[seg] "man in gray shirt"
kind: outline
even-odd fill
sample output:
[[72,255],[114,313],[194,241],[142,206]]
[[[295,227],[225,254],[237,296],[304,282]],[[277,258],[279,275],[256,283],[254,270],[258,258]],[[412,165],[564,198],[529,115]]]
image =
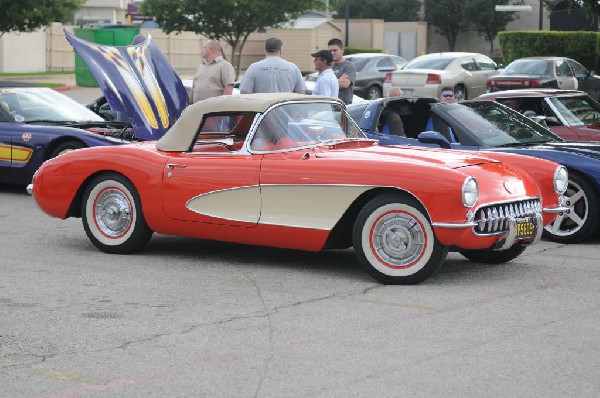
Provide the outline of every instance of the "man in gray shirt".
[[244,75],[240,87],[241,94],[256,93],[293,92],[304,94],[305,90],[305,84],[300,71],[296,65],[281,58],[282,52],[282,41],[277,38],[268,38],[265,43],[265,47],[266,55],[265,59],[254,63],[249,66]]
[[331,39],[328,43],[328,48],[333,57],[333,64],[332,68],[338,80],[339,86],[339,98],[346,104],[352,103],[353,95],[353,86],[356,79],[356,69],[354,64],[344,59],[344,49],[340,39]]

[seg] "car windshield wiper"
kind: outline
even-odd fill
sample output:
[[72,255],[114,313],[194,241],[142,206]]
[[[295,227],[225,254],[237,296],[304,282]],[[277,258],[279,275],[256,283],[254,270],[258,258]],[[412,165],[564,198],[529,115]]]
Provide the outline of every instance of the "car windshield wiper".
[[535,145],[544,144],[551,142],[555,142],[554,141],[550,141],[546,140],[547,141],[540,141],[520,142],[507,143],[505,144],[495,145],[495,147],[512,147],[527,146],[531,146]]

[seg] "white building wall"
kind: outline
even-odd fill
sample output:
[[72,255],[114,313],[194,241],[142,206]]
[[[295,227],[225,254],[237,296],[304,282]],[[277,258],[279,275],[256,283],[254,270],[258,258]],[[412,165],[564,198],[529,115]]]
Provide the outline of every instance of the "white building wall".
[[37,31],[29,33],[5,33],[0,39],[0,73],[19,73],[42,72],[46,72],[46,32],[41,29]]

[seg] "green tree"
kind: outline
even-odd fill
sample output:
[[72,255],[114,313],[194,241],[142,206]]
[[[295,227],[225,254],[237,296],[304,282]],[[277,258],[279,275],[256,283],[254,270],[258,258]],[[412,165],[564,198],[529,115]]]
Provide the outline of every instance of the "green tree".
[[85,0],[0,0],[0,8],[2,15],[0,18],[0,38],[4,33],[11,32],[30,32],[36,30],[53,22],[64,22],[68,21],[74,11],[78,10],[83,4]]
[[518,18],[517,12],[501,12],[495,11],[495,5],[522,4],[521,2],[517,3],[510,0],[465,0],[465,15],[467,19],[474,27],[476,31],[490,43],[490,56],[493,56],[494,48],[494,41],[497,36],[499,31],[503,31],[508,23]]
[[465,9],[465,2],[461,0],[425,0],[425,20],[434,27],[437,33],[445,37],[447,40],[450,51],[454,51],[458,34],[463,30],[466,24]]
[[231,59],[236,68],[236,72],[239,77],[241,55],[248,36],[255,31],[272,27],[291,20],[307,10],[322,6],[324,0],[288,0],[284,1],[272,0],[145,0],[142,4],[142,12],[147,15],[153,15],[161,28],[168,33],[173,32],[190,31],[217,40],[223,40],[231,46]]
[[[421,7],[421,0],[350,0],[349,18],[383,19],[388,22],[397,21],[415,21],[419,20],[419,11]],[[345,18],[346,0],[339,0],[335,8],[338,18]]]

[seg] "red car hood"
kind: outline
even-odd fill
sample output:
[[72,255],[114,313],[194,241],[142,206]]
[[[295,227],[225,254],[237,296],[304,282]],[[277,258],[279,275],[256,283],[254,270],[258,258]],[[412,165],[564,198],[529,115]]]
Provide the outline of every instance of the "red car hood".
[[368,159],[372,160],[375,156],[383,161],[399,162],[413,164],[420,163],[453,169],[477,165],[492,163],[499,163],[498,161],[475,154],[471,154],[460,151],[452,151],[436,149],[437,148],[398,146],[372,146],[364,148],[348,151],[341,150],[337,151],[324,151],[317,154],[318,158],[345,158],[357,160],[362,159]]

